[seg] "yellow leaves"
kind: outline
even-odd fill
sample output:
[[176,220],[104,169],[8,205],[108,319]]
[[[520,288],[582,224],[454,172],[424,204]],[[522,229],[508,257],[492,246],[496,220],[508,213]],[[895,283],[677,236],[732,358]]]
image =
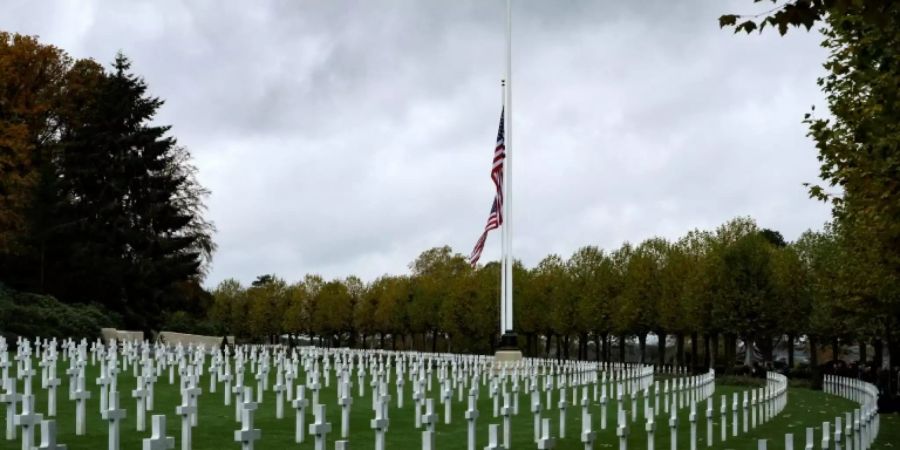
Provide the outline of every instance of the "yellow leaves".
[[33,191],[39,178],[35,161],[38,152],[44,151],[40,146],[52,132],[51,114],[53,107],[60,97],[62,78],[70,63],[70,59],[60,50],[52,46],[40,44],[35,37],[0,32],[0,252],[14,251],[26,233],[27,225],[24,213],[31,201]]

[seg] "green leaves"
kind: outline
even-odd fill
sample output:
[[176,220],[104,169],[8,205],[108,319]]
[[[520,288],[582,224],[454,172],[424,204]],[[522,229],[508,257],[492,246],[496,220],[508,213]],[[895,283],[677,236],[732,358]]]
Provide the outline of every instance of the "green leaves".
[[[736,26],[734,32],[737,33],[743,31],[748,34],[757,29],[757,24],[751,20],[747,20]],[[760,31],[762,30],[760,27]]]
[[19,87],[0,93],[0,104],[15,106],[0,110],[0,147],[13,150],[0,153],[0,274],[28,290],[51,293],[68,302],[96,301],[125,317],[125,326],[140,329],[159,328],[169,311],[197,311],[202,290],[185,287],[198,285],[215,246],[211,238],[215,227],[202,216],[206,191],[197,181],[189,152],[168,135],[169,127],[152,123],[163,100],[152,96],[143,78],[131,72],[129,60],[119,53],[110,71],[90,60],[72,61],[63,51],[40,43],[34,38],[0,32],[0,78]]
[[721,29],[727,26],[734,26],[738,18],[738,15],[732,14],[726,14],[728,15],[723,15],[719,17],[719,25]]

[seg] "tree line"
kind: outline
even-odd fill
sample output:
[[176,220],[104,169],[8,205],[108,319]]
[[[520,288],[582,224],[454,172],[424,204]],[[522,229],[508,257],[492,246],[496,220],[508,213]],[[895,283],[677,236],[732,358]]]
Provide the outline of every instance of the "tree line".
[[[867,344],[875,347],[874,360],[880,364],[885,342],[895,343],[892,328],[898,323],[896,312],[887,309],[873,310],[859,302],[856,282],[867,275],[867,266],[855,263],[847,244],[855,239],[842,228],[830,224],[824,231],[803,233],[795,242],[785,242],[779,232],[760,228],[751,218],[736,218],[713,230],[694,230],[677,239],[651,238],[637,244],[625,243],[612,251],[585,245],[566,258],[551,254],[530,269],[517,262],[514,269],[514,321],[522,349],[527,355],[612,361],[625,360],[625,342],[636,341],[639,361],[730,367],[735,364],[738,341],[755,344],[769,361],[779,340],[787,343],[789,364],[793,365],[793,345],[803,338],[814,366],[821,347],[860,343],[864,358]],[[257,340],[304,337],[324,345],[462,352],[492,352],[499,336],[499,263],[493,262],[470,268],[464,256],[445,246],[426,250],[411,263],[409,275],[385,275],[367,284],[355,276],[327,281],[315,274],[290,283],[274,275],[259,276],[249,287],[229,278],[214,288],[210,317],[239,338]],[[646,342],[649,335],[657,336],[655,357],[651,360]],[[667,352],[664,344],[669,336],[676,342]]]
[[[40,43],[36,37],[0,32],[0,282],[18,290],[58,297],[67,303],[94,304],[113,315],[112,324],[141,329],[158,328],[165,319],[166,311],[174,309],[196,310],[208,296],[199,284],[213,249],[212,224],[203,218],[206,191],[197,181],[189,152],[170,135],[170,128],[152,122],[163,101],[149,94],[145,81],[131,71],[130,61],[120,53],[108,68],[90,59],[74,59],[57,47]],[[28,315],[16,319],[29,321]]]

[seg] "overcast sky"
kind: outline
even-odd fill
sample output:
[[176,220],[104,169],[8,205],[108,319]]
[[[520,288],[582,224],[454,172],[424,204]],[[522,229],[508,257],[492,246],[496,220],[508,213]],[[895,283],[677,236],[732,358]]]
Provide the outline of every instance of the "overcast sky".
[[[501,0],[433,1],[90,1],[5,0],[0,8],[0,29],[36,35],[78,57],[89,57],[108,64],[121,49],[165,104],[158,117],[194,155],[201,183],[213,192],[207,203],[219,246],[206,284],[233,277],[246,283],[263,273],[275,273],[291,281],[313,272],[329,278],[356,274],[368,281],[384,273],[404,273],[421,250],[446,244],[467,255],[484,225],[493,194],[489,173],[501,102],[499,83],[504,71],[505,2]],[[513,1],[513,52],[514,252],[530,267],[550,252],[567,256],[586,243],[609,248],[655,236],[675,238],[694,228],[712,228],[731,218],[748,215],[792,240],[808,228],[819,229],[829,216],[828,206],[809,199],[802,183],[817,180],[816,152],[801,121],[804,113],[823,99],[815,83],[825,56],[816,33],[734,35],[718,28],[717,17],[724,12],[758,12],[751,1]],[[499,257],[499,234],[491,234],[482,261]]]

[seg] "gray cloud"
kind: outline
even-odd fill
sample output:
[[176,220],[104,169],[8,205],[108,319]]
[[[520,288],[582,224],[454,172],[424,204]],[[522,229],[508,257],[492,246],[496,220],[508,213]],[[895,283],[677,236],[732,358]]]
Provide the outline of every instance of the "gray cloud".
[[[202,184],[211,189],[210,215],[219,228],[217,252],[208,284],[233,276],[246,282],[261,273],[274,272],[293,281],[309,271],[332,277],[357,274],[365,278],[407,271],[407,264],[426,248],[446,244],[467,254],[484,223],[492,193],[488,172],[500,105],[499,81],[503,73],[505,14],[503,1],[275,1],[225,4],[213,1],[79,2],[8,1],[0,18],[1,29],[37,35],[77,56],[110,62],[117,50],[125,51],[155,94],[167,100],[158,122],[174,125],[173,134],[194,153]],[[551,251],[566,256],[583,244],[611,247],[657,235],[674,238],[693,228],[711,228],[737,215],[748,215],[794,239],[807,228],[819,228],[829,215],[828,206],[809,200],[801,183],[817,178],[815,151],[801,123],[803,113],[823,99],[814,82],[824,57],[817,34],[735,36],[716,27],[719,13],[753,10],[749,1],[713,2],[550,2],[516,1],[514,15],[515,254],[531,266]],[[498,237],[490,238],[485,259],[499,255]]]

